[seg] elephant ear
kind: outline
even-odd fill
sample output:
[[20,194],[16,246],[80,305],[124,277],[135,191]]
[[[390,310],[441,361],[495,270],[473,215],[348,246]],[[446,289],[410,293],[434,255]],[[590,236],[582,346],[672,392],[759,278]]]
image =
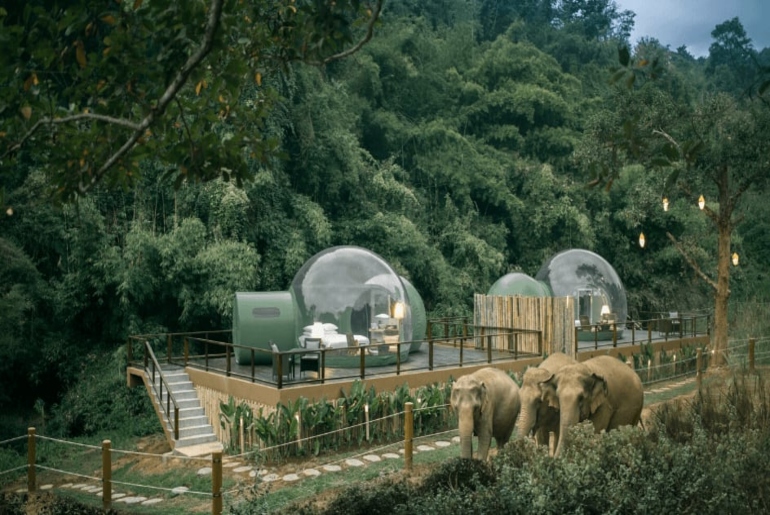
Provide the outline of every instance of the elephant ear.
[[608,398],[607,393],[608,395],[607,383],[603,377],[594,373],[591,378],[593,383],[591,389],[591,400],[590,411],[592,414],[596,412],[601,405],[606,403]]
[[479,386],[480,402],[480,414],[482,414],[486,411],[489,406],[489,399],[487,393],[487,389],[485,383],[481,382]]
[[539,383],[541,391],[541,399],[551,408],[559,409],[559,399],[557,393],[557,383],[555,374],[551,374],[549,378]]

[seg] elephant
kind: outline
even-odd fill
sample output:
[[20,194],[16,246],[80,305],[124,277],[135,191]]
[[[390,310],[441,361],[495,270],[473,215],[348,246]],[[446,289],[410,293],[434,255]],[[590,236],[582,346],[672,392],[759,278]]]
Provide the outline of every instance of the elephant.
[[559,436],[559,411],[543,401],[543,390],[540,383],[547,380],[564,366],[577,363],[572,357],[560,352],[555,352],[542,361],[538,367],[527,369],[524,374],[519,394],[521,403],[521,408],[518,420],[516,425],[518,438],[523,438],[533,433],[537,443],[541,444],[548,443],[549,433],[554,431],[557,443]]
[[554,455],[559,457],[567,439],[567,431],[569,427],[585,420],[591,420],[596,432],[607,431],[626,425],[636,426],[640,421],[644,400],[643,386],[637,374],[626,364],[614,357],[604,355],[592,358],[584,362],[564,366],[541,384],[545,401],[551,406],[559,410],[560,419],[559,424],[560,438]]
[[478,458],[485,461],[488,457],[488,453],[492,437],[494,437],[499,450],[509,441],[520,409],[519,386],[505,371],[491,367],[485,367],[470,374],[459,377],[453,384],[451,394],[451,407],[457,412],[462,458],[472,458],[472,438],[475,433],[478,437]]

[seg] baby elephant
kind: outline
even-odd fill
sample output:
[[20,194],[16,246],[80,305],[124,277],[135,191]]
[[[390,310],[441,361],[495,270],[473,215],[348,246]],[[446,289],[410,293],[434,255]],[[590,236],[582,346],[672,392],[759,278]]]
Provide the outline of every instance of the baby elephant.
[[472,438],[475,433],[478,437],[478,459],[487,460],[491,437],[495,438],[498,449],[502,448],[510,439],[520,408],[519,387],[504,371],[487,366],[471,374],[462,376],[453,383],[451,395],[451,405],[458,415],[459,429],[461,444],[461,458],[472,458]]

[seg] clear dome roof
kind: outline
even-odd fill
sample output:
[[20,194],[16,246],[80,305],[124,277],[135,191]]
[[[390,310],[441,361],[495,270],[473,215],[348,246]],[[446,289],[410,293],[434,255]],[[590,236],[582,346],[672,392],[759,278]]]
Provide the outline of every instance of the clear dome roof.
[[411,309],[405,287],[399,276],[382,257],[366,249],[353,246],[337,246],[325,250],[310,258],[297,273],[291,285],[291,292],[297,307],[296,317],[300,327],[319,322],[336,324],[339,332],[365,335],[381,320],[387,318],[400,318],[400,341],[412,341]]
[[551,290],[554,296],[570,296],[575,297],[576,317],[588,316],[592,324],[600,321],[603,313],[614,314],[617,321],[622,324],[627,318],[627,301],[625,289],[616,271],[604,258],[593,252],[581,249],[572,249],[556,254],[541,267],[535,279],[544,282]]

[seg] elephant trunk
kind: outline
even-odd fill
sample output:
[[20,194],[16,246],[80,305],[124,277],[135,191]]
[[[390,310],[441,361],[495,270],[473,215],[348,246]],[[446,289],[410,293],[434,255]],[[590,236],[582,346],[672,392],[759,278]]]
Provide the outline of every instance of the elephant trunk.
[[564,409],[563,403],[560,412],[560,432],[558,444],[554,454],[554,458],[560,456],[564,445],[568,437],[568,428],[579,423],[579,411],[577,407],[569,409]]
[[473,451],[473,433],[474,425],[473,412],[472,408],[467,410],[464,410],[459,413],[459,432],[461,452],[461,458],[471,459]]
[[533,429],[536,421],[535,411],[533,407],[527,404],[522,404],[520,413],[516,424],[517,434],[517,438],[524,438],[528,436]]

